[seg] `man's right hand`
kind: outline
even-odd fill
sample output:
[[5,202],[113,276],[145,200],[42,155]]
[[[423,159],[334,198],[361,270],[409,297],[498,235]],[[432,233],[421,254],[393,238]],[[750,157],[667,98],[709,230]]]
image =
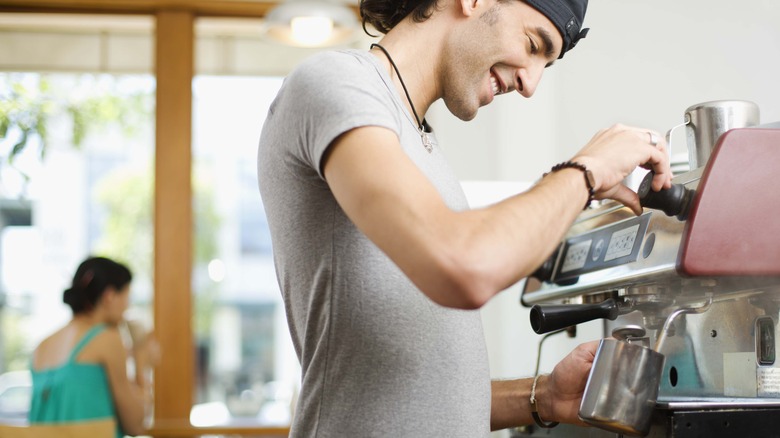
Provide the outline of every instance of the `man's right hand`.
[[588,378],[595,356],[600,341],[591,341],[578,346],[556,365],[552,373],[548,378],[546,388],[547,397],[545,397],[549,404],[550,419],[556,421],[567,423],[585,425],[578,417],[579,408]]
[[[654,131],[617,124],[607,129],[599,131],[580,151],[572,160],[586,166],[593,174],[595,181],[594,190],[596,199],[612,199],[622,203],[639,215],[642,211],[637,194],[623,184],[624,179],[639,166],[655,173],[652,189],[657,191],[671,186],[672,177],[666,143],[662,135]],[[657,140],[657,145],[651,144],[651,140]]]

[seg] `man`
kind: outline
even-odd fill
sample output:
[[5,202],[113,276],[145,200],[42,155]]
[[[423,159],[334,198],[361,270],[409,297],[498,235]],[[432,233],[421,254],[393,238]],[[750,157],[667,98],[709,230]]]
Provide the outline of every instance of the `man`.
[[600,132],[570,161],[557,166],[530,190],[485,209],[468,210],[465,198],[424,118],[429,106],[440,98],[459,119],[470,120],[497,95],[514,91],[531,98],[545,68],[578,43],[587,0],[429,0],[415,1],[361,0],[363,19],[386,35],[369,51],[348,50],[315,55],[289,75],[270,109],[261,137],[258,161],[259,183],[272,235],[276,266],[293,342],[302,365],[302,388],[292,428],[292,436],[353,437],[378,436],[421,437],[435,436],[484,437],[490,430],[531,423],[560,422],[578,423],[577,411],[595,350],[593,343],[578,347],[547,377],[491,382],[478,308],[499,292],[528,275],[549,256],[588,199],[616,199],[640,214],[637,195],[621,183],[640,164],[656,172],[652,188],[670,187],[670,172],[665,147],[657,133],[618,125]]

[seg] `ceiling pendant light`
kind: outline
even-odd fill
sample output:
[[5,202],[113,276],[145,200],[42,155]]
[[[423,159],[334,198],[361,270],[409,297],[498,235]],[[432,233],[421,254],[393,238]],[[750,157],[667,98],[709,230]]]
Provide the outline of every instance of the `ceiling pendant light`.
[[355,37],[356,31],[359,27],[355,12],[347,6],[336,0],[287,0],[271,10],[265,17],[266,34],[275,40],[291,46],[304,47],[324,47],[340,45],[349,43]]

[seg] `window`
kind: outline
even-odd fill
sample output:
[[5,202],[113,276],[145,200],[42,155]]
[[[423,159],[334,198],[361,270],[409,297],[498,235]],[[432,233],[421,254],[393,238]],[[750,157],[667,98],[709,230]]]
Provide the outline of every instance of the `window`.
[[195,307],[194,329],[198,355],[196,404],[190,416],[194,426],[241,424],[257,424],[265,426],[289,425],[293,397],[300,378],[300,367],[292,348],[272,259],[270,236],[257,184],[256,157],[260,133],[268,108],[282,82],[281,78],[258,77],[198,76],[193,83],[193,189],[195,216],[195,252],[193,264],[193,288]]
[[28,369],[32,351],[39,342],[70,319],[70,311],[62,301],[62,291],[67,288],[78,264],[90,254],[104,255],[126,262],[134,274],[129,315],[150,322],[152,241],[151,224],[154,78],[148,75],[80,74],[22,72],[0,74],[0,119],[6,128],[0,134],[0,308],[0,374]]

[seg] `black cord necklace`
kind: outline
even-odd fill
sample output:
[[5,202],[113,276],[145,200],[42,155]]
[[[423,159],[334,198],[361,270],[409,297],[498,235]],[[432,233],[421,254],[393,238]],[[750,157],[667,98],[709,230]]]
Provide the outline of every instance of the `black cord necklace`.
[[418,125],[417,128],[421,137],[425,149],[430,153],[432,152],[433,146],[426,130],[427,121],[423,120],[421,121],[412,102],[412,100],[406,87],[399,70],[387,50],[379,44],[373,43],[370,47],[371,50],[375,47],[379,48],[385,55],[396,73],[398,77],[403,89],[410,106],[413,114]]

